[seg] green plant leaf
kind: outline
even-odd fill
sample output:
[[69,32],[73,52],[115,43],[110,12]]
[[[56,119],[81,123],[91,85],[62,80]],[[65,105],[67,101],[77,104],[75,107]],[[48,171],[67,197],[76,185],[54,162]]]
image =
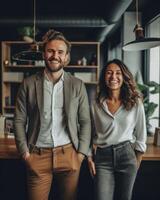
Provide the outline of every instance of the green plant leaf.
[[145,84],[140,84],[138,83],[137,85],[139,90],[143,93],[144,91],[148,91],[149,90],[149,86]]
[[152,102],[149,102],[148,105],[145,106],[145,113],[147,118],[152,116],[154,112],[158,105]]
[[150,101],[149,96],[151,94],[156,94],[160,93],[160,84],[158,84],[158,83],[154,81],[151,81],[146,84],[139,84],[138,82],[137,86],[140,91],[143,95],[143,101],[145,113],[147,128],[147,130],[150,126],[150,120],[154,119],[158,119],[160,118],[156,116],[152,117],[158,105],[158,104],[155,103]]
[[150,88],[150,93],[152,94],[156,94],[160,92],[160,84],[158,84],[158,83],[154,81],[150,81],[148,84]]
[[[33,38],[34,36],[34,27],[30,26],[25,26],[17,29],[18,33],[22,36],[28,36]],[[36,30],[36,31],[35,35],[36,34],[39,32],[37,28]]]

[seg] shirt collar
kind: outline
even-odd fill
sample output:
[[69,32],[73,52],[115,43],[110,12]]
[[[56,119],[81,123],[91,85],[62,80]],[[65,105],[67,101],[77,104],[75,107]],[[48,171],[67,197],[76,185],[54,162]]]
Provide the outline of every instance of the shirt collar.
[[[44,80],[50,82],[51,82],[49,79],[49,78],[46,72],[45,71],[44,69]],[[63,71],[61,76],[57,83],[61,81],[64,81],[64,71]]]

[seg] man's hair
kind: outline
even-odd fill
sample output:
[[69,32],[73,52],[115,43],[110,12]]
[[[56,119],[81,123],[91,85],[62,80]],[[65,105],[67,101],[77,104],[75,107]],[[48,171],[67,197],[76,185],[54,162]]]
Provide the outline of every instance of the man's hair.
[[42,37],[43,47],[43,52],[45,49],[45,47],[47,43],[53,40],[61,40],[66,44],[67,48],[67,53],[70,53],[71,49],[71,45],[69,41],[66,39],[62,33],[54,30],[55,29],[50,29],[49,31],[45,33],[46,34]]
[[64,42],[66,44],[67,48],[68,59],[65,64],[65,66],[69,64],[70,60],[70,59],[71,43],[66,39],[62,33],[54,30],[55,29],[50,29],[49,31],[45,33],[45,34],[42,38],[43,48],[42,46],[43,53],[45,50],[45,46],[46,48],[47,43],[53,40],[60,40]]

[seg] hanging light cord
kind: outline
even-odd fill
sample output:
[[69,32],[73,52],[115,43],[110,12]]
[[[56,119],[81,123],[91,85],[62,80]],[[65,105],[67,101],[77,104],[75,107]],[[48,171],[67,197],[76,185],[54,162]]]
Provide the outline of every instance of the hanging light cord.
[[36,39],[35,41],[36,28],[36,0],[32,0],[34,1],[34,20],[33,33],[33,37],[35,43]]
[[139,25],[138,12],[138,0],[136,0],[136,21],[137,25]]

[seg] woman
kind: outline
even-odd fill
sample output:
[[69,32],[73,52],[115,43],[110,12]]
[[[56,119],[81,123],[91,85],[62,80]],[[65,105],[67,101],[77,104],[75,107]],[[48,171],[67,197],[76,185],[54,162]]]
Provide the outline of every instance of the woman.
[[97,100],[92,107],[93,121],[95,132],[92,139],[93,143],[93,155],[88,157],[89,168],[95,180],[95,200],[131,200],[132,192],[138,168],[140,164],[142,156],[146,149],[146,127],[144,110],[140,93],[136,89],[136,85],[132,75],[124,63],[117,59],[108,62],[102,71],[99,84],[100,88]]

